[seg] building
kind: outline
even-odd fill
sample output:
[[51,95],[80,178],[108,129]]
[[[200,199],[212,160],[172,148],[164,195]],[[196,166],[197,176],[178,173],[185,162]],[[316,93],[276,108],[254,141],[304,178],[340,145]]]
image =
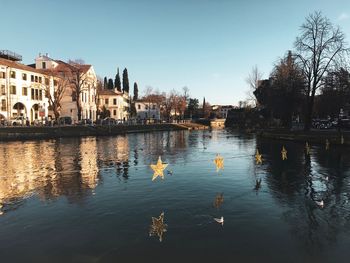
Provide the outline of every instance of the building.
[[232,105],[213,105],[212,107],[212,111],[216,113],[216,116],[217,118],[221,118],[226,119],[228,115],[228,112],[232,109],[234,109],[234,106]]
[[3,49],[0,53],[0,100],[1,104],[0,113],[0,119],[4,119],[8,120],[21,116],[32,122],[41,120],[48,116],[48,109],[49,105],[46,92],[53,92],[54,89],[53,84],[53,77],[46,75],[44,71],[20,63],[22,57],[15,53]]
[[138,120],[155,120],[159,121],[160,119],[160,105],[156,103],[142,100],[138,100],[135,102],[135,106]]
[[[69,80],[69,87],[66,88],[60,103],[61,105],[60,116],[70,116],[75,123],[80,119],[87,119],[96,120],[97,116],[96,93],[97,76],[92,65],[75,63],[76,62],[68,63],[59,60],[55,60],[49,57],[48,54],[44,55],[39,54],[39,55],[35,60],[35,68],[46,72]],[[81,111],[79,117],[78,104],[79,104]]]
[[117,120],[124,121],[129,119],[129,111],[130,107],[129,98],[128,94],[126,93],[121,92],[116,89],[112,90],[106,89],[104,89],[98,92],[98,106],[100,111],[104,107],[109,111],[110,115],[110,117],[115,119]]

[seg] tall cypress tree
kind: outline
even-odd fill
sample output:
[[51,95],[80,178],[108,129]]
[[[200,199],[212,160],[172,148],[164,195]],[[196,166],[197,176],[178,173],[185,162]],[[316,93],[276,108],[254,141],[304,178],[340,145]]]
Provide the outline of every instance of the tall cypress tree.
[[139,100],[138,99],[138,86],[136,82],[134,84],[134,92],[133,101]]
[[118,89],[117,90],[121,92],[121,82],[119,72],[119,67],[117,70],[117,73],[115,77],[114,87]]
[[109,88],[108,87],[107,77],[104,77],[104,81],[103,88],[105,89]]
[[108,80],[108,89],[113,90],[113,85],[114,87],[113,83],[113,79],[111,78],[109,79]]
[[129,93],[129,85],[128,72],[126,68],[123,71],[123,92]]

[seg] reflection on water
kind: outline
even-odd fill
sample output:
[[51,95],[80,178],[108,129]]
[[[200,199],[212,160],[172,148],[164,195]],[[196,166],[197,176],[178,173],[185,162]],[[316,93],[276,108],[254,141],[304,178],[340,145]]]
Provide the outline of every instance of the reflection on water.
[[[349,229],[350,209],[350,155],[348,148],[330,145],[327,151],[323,145],[267,140],[224,130],[215,131],[175,132],[160,132],[110,137],[67,138],[56,140],[0,143],[0,251],[6,262],[22,262],[29,258],[34,262],[76,262],[146,261],[155,257],[164,258],[169,254],[176,254],[173,260],[185,257],[189,260],[207,259],[220,260],[230,258],[239,262],[271,261],[276,262],[344,262],[350,243]],[[150,165],[156,163],[160,155],[164,180],[151,180],[154,173]],[[220,171],[218,177],[212,160]],[[325,203],[323,208],[318,205],[321,200]],[[283,161],[283,147],[287,158]],[[148,238],[153,234],[158,238]],[[18,248],[24,253],[16,253]]]

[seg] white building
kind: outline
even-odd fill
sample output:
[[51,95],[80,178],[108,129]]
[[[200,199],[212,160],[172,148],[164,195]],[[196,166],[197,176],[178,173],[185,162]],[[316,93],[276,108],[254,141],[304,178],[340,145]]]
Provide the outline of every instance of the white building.
[[103,106],[110,112],[110,117],[116,119],[116,120],[125,121],[129,119],[129,108],[130,110],[129,97],[127,93],[125,93],[121,92],[116,89],[112,90],[104,89],[100,91],[99,90],[98,99],[98,104],[99,110],[102,110]]
[[[48,54],[44,55],[39,54],[35,61],[35,65],[36,69],[40,69],[47,72],[53,71],[61,77],[69,79],[71,83],[70,87],[65,89],[64,95],[61,101],[61,116],[69,116],[73,119],[73,123],[79,121],[78,114],[77,98],[79,97],[79,102],[81,109],[81,119],[87,119],[96,120],[97,116],[96,95],[96,90],[97,78],[92,65],[85,64],[71,63],[69,64],[60,60],[54,60],[49,57]],[[74,86],[79,85],[79,88]]]
[[49,88],[51,93],[53,90],[53,78],[47,75],[41,70],[19,63],[22,57],[17,54],[7,51],[0,51],[0,100],[1,104],[0,111],[0,119],[5,119],[9,120],[21,116],[30,121],[40,120],[48,116],[48,100],[45,95],[45,91]]
[[160,106],[156,103],[146,101],[142,100],[139,100],[135,102],[135,106],[138,120],[160,120]]

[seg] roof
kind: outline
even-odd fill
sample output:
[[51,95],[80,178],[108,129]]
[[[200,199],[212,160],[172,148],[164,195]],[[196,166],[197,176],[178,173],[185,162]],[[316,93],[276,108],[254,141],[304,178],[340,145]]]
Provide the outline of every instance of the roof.
[[85,74],[91,67],[91,65],[87,64],[75,64],[73,65],[60,60],[54,60],[58,65],[55,69],[55,70],[62,71],[73,71],[77,69],[79,69],[83,71]]
[[113,90],[107,89],[103,89],[99,91],[99,95],[112,95],[114,96],[121,95],[124,93],[120,92],[116,92]]
[[8,66],[9,67],[18,69],[27,71],[34,72],[42,74],[44,74],[46,73],[42,70],[36,69],[30,66],[25,65],[17,62],[1,58],[0,59],[0,65]]

